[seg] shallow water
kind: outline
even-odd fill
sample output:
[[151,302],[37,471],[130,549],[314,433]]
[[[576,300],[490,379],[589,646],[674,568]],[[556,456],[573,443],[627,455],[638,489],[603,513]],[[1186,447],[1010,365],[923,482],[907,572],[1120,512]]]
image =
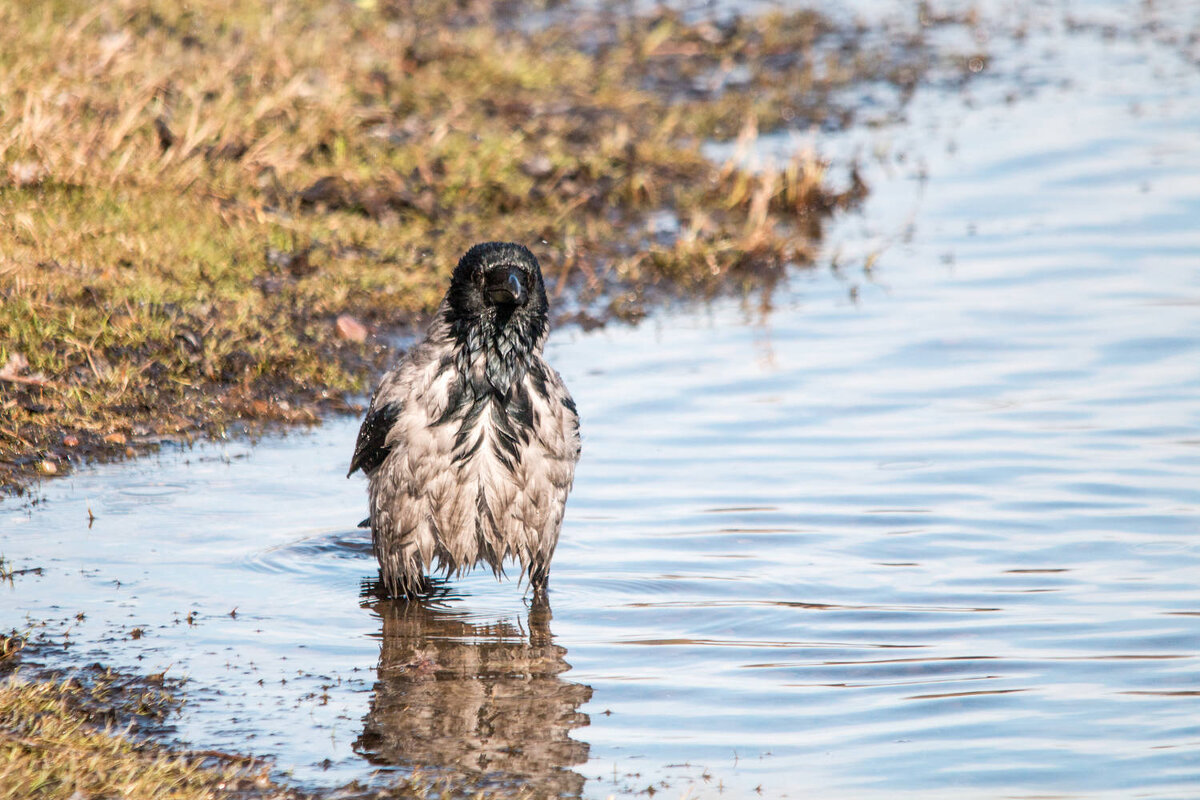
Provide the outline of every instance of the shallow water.
[[[584,452],[553,572],[552,618],[527,608],[518,585],[475,573],[426,606],[360,605],[360,583],[374,571],[367,539],[354,525],[366,513],[363,481],[343,479],[358,420],[334,419],[311,433],[217,446],[95,469],[44,486],[37,505],[0,504],[0,551],[18,567],[45,567],[0,589],[0,626],[48,620],[47,636],[68,645],[57,663],[104,663],[190,678],[178,736],[196,746],[262,753],[303,786],[379,780],[411,766],[456,769],[594,798],[658,788],[670,797],[1079,796],[1193,797],[1200,793],[1200,67],[1153,35],[1115,36],[1054,26],[1019,43],[992,42],[996,66],[961,95],[945,88],[918,93],[903,124],[853,132],[827,146],[869,154],[872,195],[863,211],[840,222],[827,241],[842,267],[803,272],[769,297],[666,310],[637,328],[555,332],[549,349],[584,416]],[[761,141],[759,158],[795,146],[786,136]]]

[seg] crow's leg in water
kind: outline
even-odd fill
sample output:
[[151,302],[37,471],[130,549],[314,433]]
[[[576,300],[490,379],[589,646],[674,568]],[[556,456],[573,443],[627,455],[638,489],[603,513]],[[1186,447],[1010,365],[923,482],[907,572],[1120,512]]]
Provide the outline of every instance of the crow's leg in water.
[[534,604],[548,604],[548,566],[543,564],[538,564],[530,571],[530,585],[533,590],[533,600]]

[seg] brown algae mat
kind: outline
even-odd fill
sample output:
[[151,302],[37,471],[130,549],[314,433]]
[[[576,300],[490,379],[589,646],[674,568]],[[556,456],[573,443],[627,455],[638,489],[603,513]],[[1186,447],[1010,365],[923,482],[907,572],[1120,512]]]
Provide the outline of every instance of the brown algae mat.
[[0,490],[19,491],[37,476],[62,474],[84,459],[131,455],[161,442],[316,420],[322,411],[345,409],[391,354],[385,336],[431,311],[459,254],[477,240],[501,239],[527,242],[541,259],[555,294],[585,323],[639,315],[648,297],[745,290],[777,278],[786,267],[811,263],[824,219],[865,192],[851,168],[834,189],[825,164],[811,152],[761,173],[710,162],[700,151],[705,140],[744,140],[777,127],[842,127],[854,118],[853,102],[837,101],[856,85],[884,82],[906,96],[936,62],[968,73],[965,56],[932,54],[921,32],[871,38],[864,28],[836,25],[812,11],[695,23],[666,11],[639,17],[508,4],[201,0],[185,5],[159,0],[58,1],[0,9]]

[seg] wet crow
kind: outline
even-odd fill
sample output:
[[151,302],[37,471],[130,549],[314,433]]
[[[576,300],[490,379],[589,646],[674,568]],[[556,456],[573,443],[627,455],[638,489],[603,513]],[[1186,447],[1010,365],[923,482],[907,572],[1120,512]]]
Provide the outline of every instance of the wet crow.
[[456,574],[485,561],[500,576],[505,558],[515,557],[538,595],[544,593],[580,448],[577,410],[559,374],[542,359],[548,331],[547,300],[539,265],[530,250],[513,243],[486,243],[471,247],[456,265],[448,291],[424,337],[382,378],[360,430],[348,475],[361,468],[369,478],[370,526],[384,590],[395,596],[414,596],[428,589],[425,571],[434,565]]

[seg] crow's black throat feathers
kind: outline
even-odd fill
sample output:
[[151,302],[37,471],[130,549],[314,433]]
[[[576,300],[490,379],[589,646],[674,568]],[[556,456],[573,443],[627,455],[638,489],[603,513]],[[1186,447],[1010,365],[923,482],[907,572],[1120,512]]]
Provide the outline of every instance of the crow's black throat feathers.
[[[492,242],[474,246],[463,256],[454,270],[443,313],[456,346],[456,365],[463,374],[473,374],[480,385],[471,387],[477,395],[490,391],[506,403],[514,386],[522,380],[533,358],[540,354],[548,331],[548,305],[543,278],[537,260],[527,248],[517,244]],[[470,368],[482,358],[485,366],[481,376]]]
[[543,278],[536,257],[522,245],[492,242],[474,246],[462,257],[454,272],[442,311],[454,351],[443,359],[443,368],[452,368],[458,378],[450,388],[446,411],[439,423],[458,421],[459,431],[455,446],[458,460],[474,457],[482,440],[472,441],[476,423],[485,413],[495,434],[491,439],[492,453],[510,471],[521,461],[521,446],[529,442],[536,419],[525,381],[527,374],[537,387],[546,387],[540,356],[548,331],[547,300]]

